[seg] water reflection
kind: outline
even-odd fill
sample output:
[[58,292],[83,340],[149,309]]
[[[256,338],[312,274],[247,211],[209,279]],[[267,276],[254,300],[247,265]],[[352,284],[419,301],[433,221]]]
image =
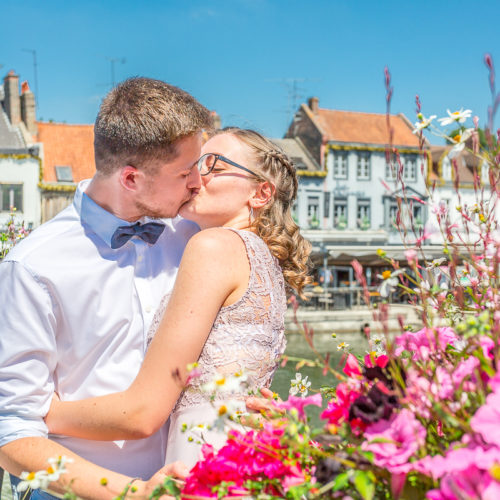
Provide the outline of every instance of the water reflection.
[[[304,366],[296,370],[297,361],[288,361],[285,367],[279,367],[272,382],[271,389],[279,394],[282,399],[287,399],[290,386],[290,380],[294,378],[297,370],[304,376],[307,375],[312,383],[310,388],[316,390],[323,386],[333,386],[337,384],[337,381],[333,375],[329,373],[323,377],[321,368]],[[313,338],[315,348],[324,355],[330,351],[330,366],[336,368],[341,371],[342,360],[344,353],[337,350],[337,345],[342,342],[349,344],[352,353],[358,355],[362,354],[368,349],[368,345],[365,336],[359,332],[338,334],[334,340],[330,333],[321,333],[315,334]],[[287,335],[287,348],[284,354],[291,357],[297,357],[314,360],[315,356],[302,335],[294,333]],[[316,421],[321,410],[318,408],[309,407],[308,415]]]

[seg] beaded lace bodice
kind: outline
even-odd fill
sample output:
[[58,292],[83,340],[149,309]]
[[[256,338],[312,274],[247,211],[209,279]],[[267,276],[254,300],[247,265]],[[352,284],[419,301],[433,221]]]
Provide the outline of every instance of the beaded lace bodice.
[[[201,387],[219,374],[229,375],[242,371],[247,375],[248,391],[258,392],[260,388],[269,386],[281,355],[285,351],[286,342],[284,331],[284,316],[286,309],[286,296],[283,275],[278,261],[270,252],[263,240],[253,233],[248,231],[231,229],[239,235],[245,244],[250,266],[250,274],[248,286],[243,296],[235,304],[220,308],[198,361],[199,376],[192,379],[181,395],[175,407],[174,412],[211,401],[209,395],[202,392]],[[148,337],[149,342],[157,330],[169,299],[168,294],[163,299],[150,327]],[[228,395],[218,391],[215,399],[226,399]],[[235,396],[240,399],[246,398],[246,393]]]

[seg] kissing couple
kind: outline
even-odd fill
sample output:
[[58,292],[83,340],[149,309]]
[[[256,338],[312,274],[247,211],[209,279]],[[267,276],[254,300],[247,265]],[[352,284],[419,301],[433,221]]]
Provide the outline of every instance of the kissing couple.
[[[116,86],[103,100],[94,127],[96,176],[79,184],[72,204],[13,248],[0,265],[0,305],[2,321],[0,340],[0,466],[9,471],[14,487],[23,471],[46,470],[50,458],[67,456],[67,472],[50,484],[51,493],[37,489],[30,494],[32,499],[50,499],[70,488],[79,498],[110,500],[133,484],[136,497],[149,495],[168,473],[182,478],[200,457],[200,445],[182,430],[192,425],[213,423],[217,405],[235,398],[254,411],[266,406],[266,398],[248,398],[247,389],[269,397],[271,379],[285,348],[284,319],[287,292],[301,293],[308,280],[309,243],[302,237],[290,213],[299,188],[294,166],[282,151],[257,132],[235,128],[211,131],[211,114],[189,94],[162,81],[135,77]],[[231,377],[244,372],[247,386],[236,394],[218,391],[214,405],[203,388],[216,378]],[[216,448],[224,444],[225,434],[209,429],[202,438]],[[197,377],[190,377],[187,367],[197,362]]]

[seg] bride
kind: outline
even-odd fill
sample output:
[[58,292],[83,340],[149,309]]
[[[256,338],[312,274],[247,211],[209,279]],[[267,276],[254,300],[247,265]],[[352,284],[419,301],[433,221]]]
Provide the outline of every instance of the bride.
[[[199,193],[180,209],[181,216],[197,223],[202,230],[191,238],[185,250],[172,294],[164,298],[150,331],[152,339],[139,374],[127,391],[78,401],[62,402],[54,400],[46,420],[50,432],[95,440],[140,439],[155,433],[170,415],[170,424],[166,462],[180,460],[190,467],[199,459],[200,444],[202,440],[219,448],[224,442],[224,434],[207,428],[221,411],[222,405],[235,397],[244,403],[249,391],[257,392],[270,384],[279,359],[285,350],[284,317],[286,306],[286,287],[300,293],[308,281],[307,266],[311,246],[301,235],[291,216],[291,208],[297,194],[297,180],[293,164],[273,143],[254,131],[229,128],[218,132],[204,144],[198,166],[203,181]],[[211,383],[222,386],[225,379],[245,373],[247,387],[239,389],[236,395],[223,390],[216,393],[215,405],[205,389]],[[198,425],[200,437],[195,439],[185,430]],[[187,367],[197,362],[196,376],[190,376]]]

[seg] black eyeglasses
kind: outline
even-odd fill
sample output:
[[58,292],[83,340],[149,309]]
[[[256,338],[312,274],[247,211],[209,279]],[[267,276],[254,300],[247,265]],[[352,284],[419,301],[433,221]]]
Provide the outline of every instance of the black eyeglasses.
[[201,176],[205,176],[209,174],[213,171],[218,160],[219,160],[249,173],[257,178],[261,179],[262,177],[249,169],[236,163],[221,155],[211,153],[207,153],[200,157],[197,164],[199,172]]

